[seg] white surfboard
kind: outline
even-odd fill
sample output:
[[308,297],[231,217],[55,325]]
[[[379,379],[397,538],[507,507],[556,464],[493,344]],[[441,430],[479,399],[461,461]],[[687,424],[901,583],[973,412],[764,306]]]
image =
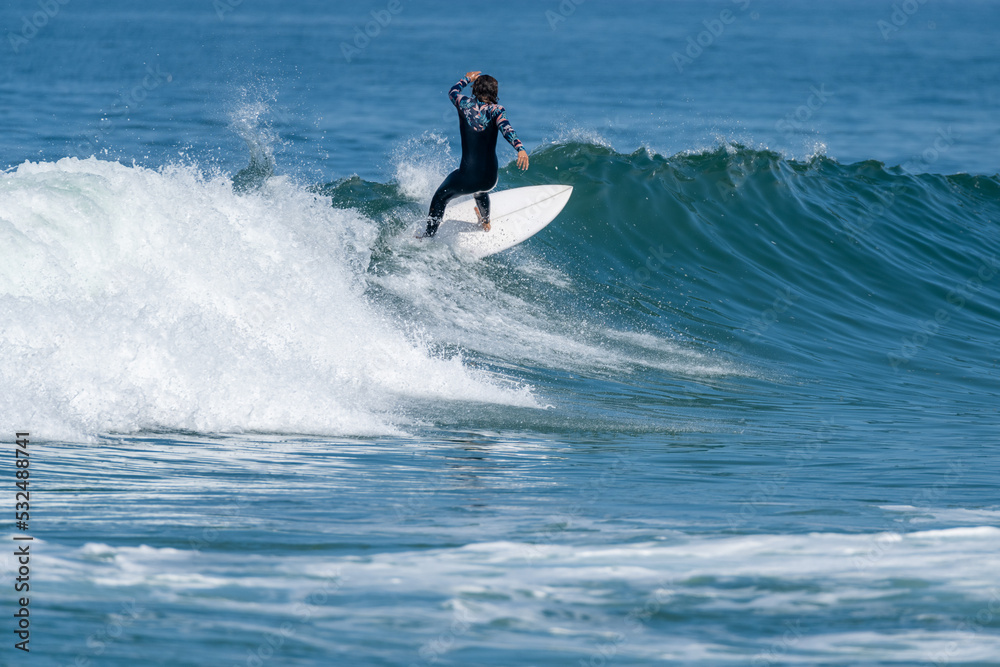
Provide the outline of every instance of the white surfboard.
[[540,231],[560,213],[570,198],[573,188],[566,185],[537,185],[490,193],[491,217],[491,230],[485,231],[479,223],[475,211],[475,203],[472,199],[447,206],[445,217],[433,239],[447,243],[453,247],[457,254],[474,259],[479,259],[502,251],[521,243]]

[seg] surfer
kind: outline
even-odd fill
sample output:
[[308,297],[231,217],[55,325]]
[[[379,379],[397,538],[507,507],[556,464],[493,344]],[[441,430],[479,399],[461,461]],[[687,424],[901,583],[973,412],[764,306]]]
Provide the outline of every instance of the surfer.
[[[441,223],[447,203],[456,196],[474,194],[477,215],[485,231],[490,230],[490,203],[488,191],[496,186],[498,179],[498,163],[496,155],[496,147],[498,131],[517,151],[517,166],[523,170],[529,167],[529,157],[506,117],[504,106],[498,105],[498,81],[494,78],[476,71],[469,72],[450,89],[449,97],[458,111],[462,149],[461,165],[447,177],[435,193],[430,206],[426,230],[426,236],[433,236]],[[471,82],[473,86],[471,98],[460,93]]]

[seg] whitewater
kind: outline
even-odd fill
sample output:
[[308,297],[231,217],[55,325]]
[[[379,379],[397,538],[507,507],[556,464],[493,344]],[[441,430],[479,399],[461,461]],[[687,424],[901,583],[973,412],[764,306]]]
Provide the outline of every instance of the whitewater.
[[329,202],[279,179],[257,196],[236,196],[228,178],[205,179],[194,169],[178,167],[157,171],[100,161],[67,158],[57,163],[25,164],[2,180],[3,244],[10,254],[4,264],[4,318],[14,325],[6,329],[4,374],[16,403],[3,406],[7,421],[20,414],[58,438],[152,429],[191,430],[200,432],[245,430],[368,435],[397,432],[389,417],[407,398],[479,400],[512,405],[535,405],[528,391],[465,368],[458,358],[431,357],[417,332],[373,309],[364,297],[363,273],[370,260],[374,229],[355,213],[332,209]]

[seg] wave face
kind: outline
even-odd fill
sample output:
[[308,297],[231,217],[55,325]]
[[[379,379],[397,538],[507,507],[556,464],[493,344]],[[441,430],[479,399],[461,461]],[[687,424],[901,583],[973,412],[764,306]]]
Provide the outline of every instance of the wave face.
[[[787,160],[774,153],[729,146],[706,152],[665,158],[642,150],[626,156],[584,144],[552,148],[538,161],[565,175],[578,189],[574,204],[575,225],[559,225],[551,236],[557,246],[573,247],[574,265],[588,257],[587,270],[599,268],[598,281],[616,286],[631,308],[644,303],[655,316],[670,315],[687,330],[714,341],[735,353],[749,351],[809,368],[825,362],[840,365],[849,360],[876,369],[909,372],[935,369],[958,340],[995,341],[1000,243],[996,223],[1000,209],[997,177],[916,175],[872,161],[845,166],[819,155],[807,161]],[[939,327],[926,324],[939,315]]]
[[559,219],[526,245],[481,262],[464,263],[446,249],[411,239],[445,166],[402,151],[390,184],[352,178],[308,189],[275,177],[254,194],[236,196],[229,178],[203,176],[192,166],[152,170],[89,159],[24,165],[0,178],[0,310],[4,319],[2,420],[17,415],[62,438],[147,430],[262,431],[367,435],[405,432],[432,422],[491,428],[670,429],[692,420],[731,417],[734,409],[849,401],[872,407],[925,408],[943,424],[959,412],[971,419],[995,415],[1000,314],[1000,180],[995,176],[914,174],[873,161],[844,165],[820,155],[804,161],[734,145],[667,157],[642,149],[627,155],[595,143],[573,141],[538,150],[526,175],[509,165],[501,174],[502,188],[549,182],[574,185],[574,197]]
[[[620,423],[639,414],[645,421],[671,412],[675,426],[693,416],[691,397],[722,408],[724,418],[750,410],[845,403],[952,422],[956,413],[991,419],[997,392],[1000,247],[1000,181],[994,176],[918,174],[872,161],[846,165],[820,155],[801,161],[736,145],[665,157],[643,149],[627,155],[589,141],[554,145],[536,153],[526,175],[509,166],[500,178],[506,188],[547,181],[574,185],[574,197],[558,220],[534,239],[510,254],[466,268],[433,258],[424,265],[392,248],[376,248],[375,263],[384,267],[376,282],[412,305],[437,339],[525,369],[547,368],[559,377],[538,379],[562,407],[574,400],[558,394],[586,391],[600,397],[575,416],[585,421],[595,406],[617,412]],[[376,207],[386,186],[353,180],[326,187],[333,199],[377,215],[393,215]],[[414,196],[412,168],[400,169],[398,192]],[[395,285],[409,279],[427,281],[410,294]],[[580,384],[580,377],[608,380]],[[416,198],[426,204],[430,189]]]

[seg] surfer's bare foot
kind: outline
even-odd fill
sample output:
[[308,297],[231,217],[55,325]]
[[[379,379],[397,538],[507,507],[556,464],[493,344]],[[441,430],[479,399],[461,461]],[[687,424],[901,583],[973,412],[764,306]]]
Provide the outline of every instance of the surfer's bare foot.
[[479,222],[483,227],[485,231],[490,231],[490,223],[488,220],[484,219],[478,207],[474,207],[477,218]]

